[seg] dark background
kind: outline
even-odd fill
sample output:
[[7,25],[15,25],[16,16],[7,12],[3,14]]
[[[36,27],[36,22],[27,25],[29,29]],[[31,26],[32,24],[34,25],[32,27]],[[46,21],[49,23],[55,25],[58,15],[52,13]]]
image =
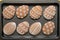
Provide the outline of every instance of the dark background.
[[[0,9],[1,9],[1,5],[2,3],[22,3],[23,2],[23,3],[59,3],[59,10],[60,10],[60,2],[58,0],[3,0],[0,2]],[[3,31],[1,30],[1,12],[0,12],[0,35],[1,35],[1,31]],[[2,40],[1,36],[0,36],[0,40]],[[60,40],[60,38],[55,40]],[[60,21],[60,18],[59,18]],[[59,34],[60,34],[60,31]],[[1,11],[1,10],[0,10]],[[60,12],[59,13],[60,13]],[[60,17],[60,16],[59,16]],[[59,22],[60,23],[60,22]],[[60,25],[59,26],[60,26]],[[60,29],[60,28],[59,28]],[[27,40],[28,40],[28,39]]]

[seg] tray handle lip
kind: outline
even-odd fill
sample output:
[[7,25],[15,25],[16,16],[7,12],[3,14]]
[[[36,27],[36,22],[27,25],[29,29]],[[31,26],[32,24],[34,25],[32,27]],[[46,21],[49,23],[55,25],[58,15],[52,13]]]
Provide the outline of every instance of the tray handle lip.
[[[57,2],[53,3],[52,2],[50,3],[46,2],[48,3],[20,3],[23,4],[51,4],[58,5],[59,7],[59,3],[55,3]],[[21,4],[19,3],[12,3],[2,2],[1,5],[8,4]]]

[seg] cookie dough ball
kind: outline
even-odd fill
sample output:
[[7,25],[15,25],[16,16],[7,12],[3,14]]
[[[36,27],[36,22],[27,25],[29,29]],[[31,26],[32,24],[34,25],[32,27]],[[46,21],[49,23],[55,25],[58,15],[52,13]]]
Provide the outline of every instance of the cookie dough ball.
[[7,19],[11,19],[15,14],[15,7],[12,5],[8,5],[10,6],[5,7],[5,9],[3,9],[3,17]]
[[55,28],[55,26],[54,22],[50,21],[46,23],[45,23],[42,29],[43,33],[47,35],[48,35],[52,34]]
[[41,17],[42,13],[42,7],[38,5],[38,6],[33,7],[30,11],[30,17],[33,19],[37,19]]
[[25,18],[23,17],[27,16],[29,10],[29,6],[25,5],[21,5],[23,6],[19,6],[16,11],[16,14],[18,18]]
[[18,24],[17,31],[20,35],[23,35],[27,33],[28,31],[29,25],[30,24],[26,21],[23,22]]
[[14,33],[16,29],[16,23],[14,22],[10,22],[6,24],[3,28],[3,33],[7,35],[10,35]]
[[44,10],[43,15],[46,19],[50,20],[50,19],[54,18],[55,14],[56,14],[56,10],[55,6],[51,5],[52,6],[49,6]]
[[36,35],[40,33],[41,31],[41,23],[40,22],[36,22],[32,24],[29,29],[29,33],[33,35]]

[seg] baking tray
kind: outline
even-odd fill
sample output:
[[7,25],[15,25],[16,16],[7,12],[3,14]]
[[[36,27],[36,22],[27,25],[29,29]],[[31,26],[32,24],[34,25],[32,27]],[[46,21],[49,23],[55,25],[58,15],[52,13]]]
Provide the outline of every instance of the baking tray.
[[[1,24],[2,30],[1,37],[4,39],[58,39],[59,37],[59,4],[57,3],[2,3],[1,8]],[[2,12],[5,7],[9,5],[14,5],[16,8],[22,5],[28,5],[30,8],[31,11],[31,8],[37,5],[41,5],[43,9],[44,12],[44,9],[50,5],[54,5],[55,6],[57,11],[56,10],[56,14],[55,17],[51,20],[46,20],[43,16],[43,14],[38,20],[34,20],[30,18],[29,13],[28,14],[25,18],[22,19],[18,19],[16,16],[16,14],[12,19],[8,20],[3,18],[3,13]],[[11,21],[16,22],[17,26],[20,22],[27,21],[31,24],[30,25],[33,23],[38,21],[39,23],[40,21],[43,27],[44,23],[49,22],[47,21],[51,21],[55,22],[55,27],[56,27],[54,31],[51,35],[47,36],[42,33],[42,30],[41,33],[39,35],[35,36],[33,36],[28,33],[22,36],[20,35],[15,31],[15,33],[9,36],[5,35],[3,32],[3,28],[6,23],[11,22],[13,22]]]

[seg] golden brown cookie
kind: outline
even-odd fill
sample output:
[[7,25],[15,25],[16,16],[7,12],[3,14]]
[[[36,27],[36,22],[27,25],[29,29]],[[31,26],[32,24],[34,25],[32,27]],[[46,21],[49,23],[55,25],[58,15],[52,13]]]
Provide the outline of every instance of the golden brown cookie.
[[55,28],[55,26],[54,22],[50,21],[46,23],[45,23],[42,29],[43,33],[47,35],[48,35],[52,34]]
[[40,22],[36,22],[32,24],[29,29],[29,33],[33,35],[36,35],[40,33],[41,31],[41,23]]
[[23,22],[18,24],[17,31],[19,34],[23,35],[27,33],[28,31],[29,25],[30,24],[26,21]]
[[13,34],[16,29],[16,23],[14,22],[10,22],[8,23],[5,25],[4,25],[3,29],[3,33],[7,35],[9,35]]
[[55,6],[51,5],[49,6],[44,10],[43,15],[45,18],[49,20],[50,19],[54,18],[55,14],[56,14],[56,10]]
[[12,5],[10,5],[8,6],[3,9],[3,17],[7,19],[11,19],[13,17],[15,13],[15,7]]
[[27,16],[29,10],[29,6],[25,5],[21,5],[23,6],[19,6],[16,11],[16,14],[18,18],[25,18],[23,17]]
[[30,17],[33,19],[37,19],[41,17],[42,13],[42,7],[38,5],[38,6],[33,7],[30,11]]

